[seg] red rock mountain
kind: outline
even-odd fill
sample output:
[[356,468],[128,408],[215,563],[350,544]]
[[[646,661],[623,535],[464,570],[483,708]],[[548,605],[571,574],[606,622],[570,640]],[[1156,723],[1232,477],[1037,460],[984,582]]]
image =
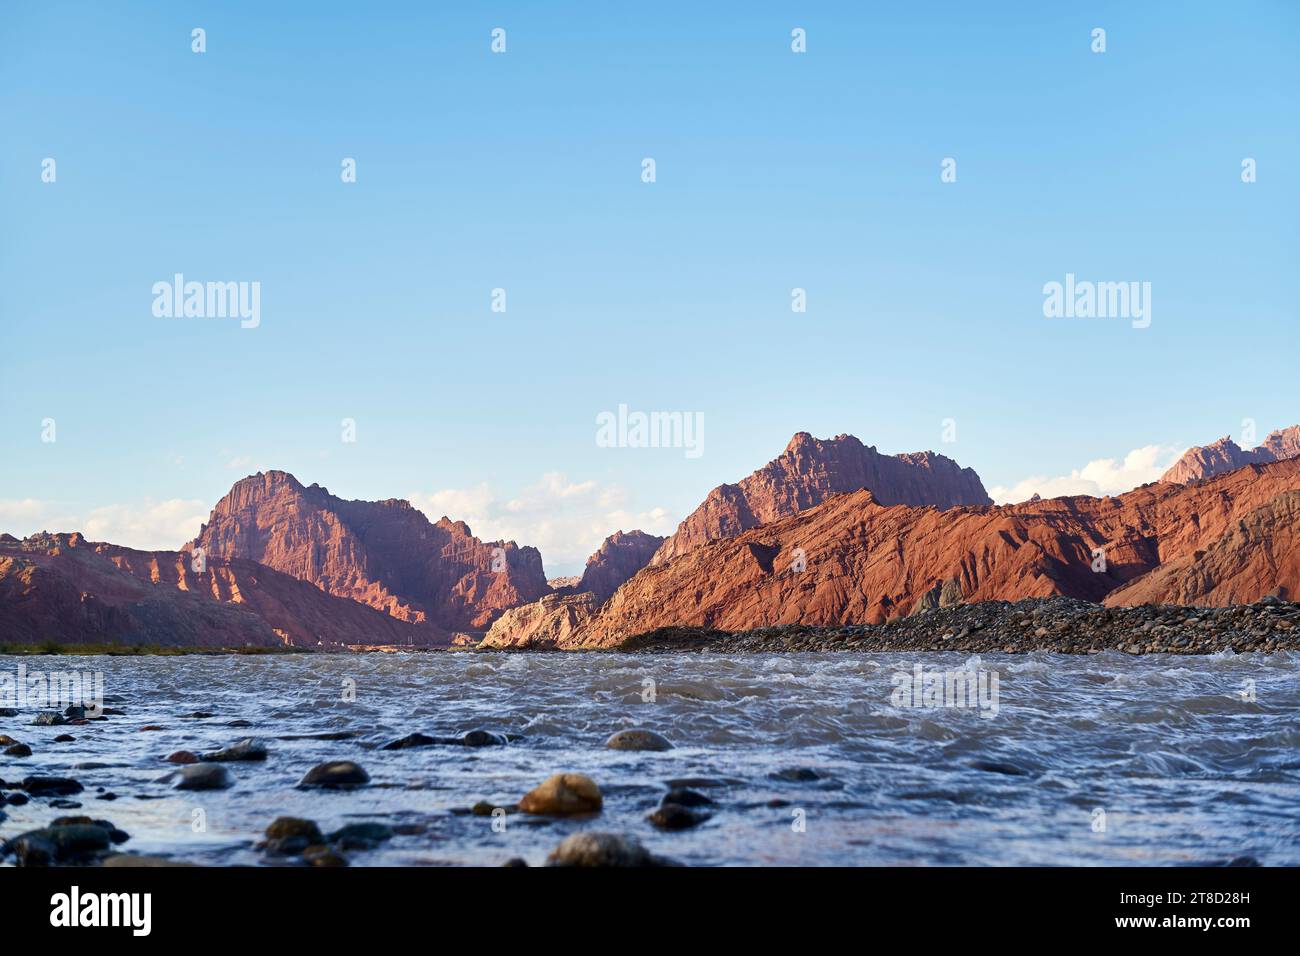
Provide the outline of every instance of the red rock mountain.
[[627,533],[620,531],[608,537],[588,560],[582,578],[535,602],[510,609],[497,619],[478,646],[485,648],[506,648],[527,647],[541,649],[556,648],[570,643],[601,606],[625,582],[646,566],[664,538],[638,530]]
[[992,503],[976,473],[944,456],[927,451],[886,457],[849,434],[822,441],[804,432],[797,433],[780,456],[738,483],[718,486],[679,526],[654,555],[651,564],[655,566],[711,540],[728,537],[820,504],[833,494],[869,489],[877,503],[889,505],[933,506],[942,509]]
[[1300,456],[1300,425],[1274,431],[1260,445],[1249,451],[1241,449],[1230,437],[1225,437],[1209,445],[1190,449],[1161,477],[1161,481],[1183,484],[1231,471],[1249,464],[1264,464]]
[[625,582],[647,565],[654,554],[664,541],[663,537],[636,530],[626,533],[620,530],[606,539],[597,551],[588,560],[581,579],[575,588],[575,592],[591,592],[595,597],[597,604],[603,603]]
[[0,634],[6,642],[108,643],[222,647],[339,644],[443,644],[449,636],[430,625],[410,625],[360,604],[332,596],[303,581],[243,559],[207,559],[205,569],[195,572],[191,555],[179,552],[149,552],[85,541],[80,534],[40,534],[21,541],[5,535],[0,541]]
[[[884,621],[925,606],[1060,595],[1110,603],[1192,599],[1208,606],[1256,600],[1272,592],[1290,598],[1300,593],[1300,571],[1295,548],[1295,512],[1300,485],[1300,459],[1254,465],[1189,486],[1155,483],[1114,498],[1067,497],[1001,507],[920,508],[883,505],[866,489],[832,497],[821,504],[731,537],[702,544],[668,562],[649,566],[625,584],[564,646],[605,646],[662,626],[685,625],[735,630],[785,623],[825,624]],[[1094,571],[1094,548],[1105,549],[1105,571]]]
[[271,471],[244,478],[217,504],[195,540],[186,550],[201,546],[209,557],[251,560],[312,584],[330,594],[360,602],[407,623],[431,625],[446,632],[485,630],[504,609],[537,599],[550,591],[537,549],[508,542],[483,542],[474,537],[465,523],[444,517],[434,524],[406,501],[393,499],[375,502],[344,500],[315,484],[305,487],[287,472]]

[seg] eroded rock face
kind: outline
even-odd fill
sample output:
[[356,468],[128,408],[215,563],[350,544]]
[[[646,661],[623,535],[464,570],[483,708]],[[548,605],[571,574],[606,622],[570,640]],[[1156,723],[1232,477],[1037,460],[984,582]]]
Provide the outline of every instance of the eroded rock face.
[[404,623],[367,607],[332,596],[303,581],[243,559],[209,558],[198,572],[190,555],[180,552],[151,552],[86,541],[80,534],[43,534],[0,543],[0,633],[17,642],[113,643],[228,647],[335,644],[432,644],[446,638],[438,628]]
[[598,605],[593,594],[586,592],[571,595],[558,594],[548,595],[537,601],[505,611],[494,623],[478,646],[482,649],[554,649],[572,642],[577,631],[594,616]]
[[939,454],[924,452],[886,456],[848,434],[822,441],[804,432],[797,433],[780,456],[737,484],[726,484],[716,487],[655,554],[650,564],[657,565],[709,541],[734,536],[753,527],[798,513],[821,503],[831,495],[869,489],[877,502],[884,505],[901,504],[942,508],[992,503],[976,473]]
[[503,610],[534,600],[549,592],[538,550],[508,542],[483,542],[474,537],[465,523],[444,517],[434,524],[406,501],[392,499],[375,502],[343,500],[317,485],[304,486],[286,472],[272,471],[244,478],[217,504],[197,538],[186,550],[201,547],[209,558],[246,558],[308,582],[333,595],[368,605],[404,622],[452,631],[486,629]]
[[[701,545],[665,563],[648,567],[624,585],[567,646],[608,646],[662,627],[704,627],[732,631],[787,624],[879,623],[927,606],[1057,596],[1130,604],[1155,599],[1218,605],[1259,599],[1270,593],[1297,594],[1300,577],[1294,534],[1296,495],[1300,490],[1300,457],[1264,466],[1254,465],[1190,486],[1155,483],[1115,498],[1068,497],[1001,507],[919,508],[882,506],[867,490],[834,496],[822,504],[731,538]],[[796,570],[792,556],[798,547],[805,557],[804,571]]]
[[1295,602],[1300,595],[1300,491],[1288,491],[1232,523],[1225,532],[1204,546],[1178,556],[1145,575],[1107,595],[1105,603],[1111,606],[1128,606],[1148,604],[1170,604],[1220,606],[1251,603],[1269,595]]
[[1225,473],[1250,464],[1267,464],[1300,456],[1300,424],[1272,432],[1261,444],[1250,450],[1244,450],[1229,437],[1224,437],[1209,445],[1190,449],[1162,477],[1160,481],[1183,484]]
[[577,586],[577,592],[592,592],[598,604],[603,603],[625,582],[647,565],[656,551],[664,543],[664,538],[638,530],[625,533],[621,530],[605,539],[598,551],[588,559],[583,576]]

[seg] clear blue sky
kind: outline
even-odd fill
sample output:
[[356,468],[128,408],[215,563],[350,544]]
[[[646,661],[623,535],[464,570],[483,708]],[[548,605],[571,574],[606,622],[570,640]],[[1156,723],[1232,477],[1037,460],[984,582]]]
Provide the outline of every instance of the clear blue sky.
[[[1300,205],[1300,5],[1292,3],[746,4],[66,3],[48,0],[0,6],[0,373],[6,386],[0,428],[0,531],[101,513],[102,526],[162,547],[144,512],[172,499],[209,505],[256,467],[280,467],[347,497],[420,496],[474,488],[489,523],[538,537],[551,573],[576,566],[557,540],[581,532],[580,553],[606,515],[657,514],[670,527],[719,482],[738,479],[779,453],[794,432],[851,433],[889,453],[932,448],[975,468],[990,487],[1071,471],[1149,444],[1179,448],[1236,431],[1247,416],[1264,432],[1300,420],[1296,386]],[[262,326],[244,331],[234,321],[154,318],[150,287],[179,271],[191,279],[261,281]],[[1041,286],[1065,277],[1152,282],[1153,325],[1043,318]],[[706,453],[596,447],[595,415],[618,406],[703,413]],[[548,495],[577,510],[547,529]],[[790,312],[790,289],[807,288],[808,313]],[[357,158],[358,183],[340,183],[342,158]],[[791,28],[807,29],[807,54],[790,52]],[[1242,158],[1258,160],[1258,183],[1240,182]],[[507,289],[508,313],[489,311],[492,288]],[[942,158],[958,160],[958,182],[940,183]],[[492,28],[507,30],[507,54],[489,52]],[[957,419],[958,442],[940,443],[940,421]],[[207,29],[207,53],[191,53],[191,28]],[[357,419],[357,443],[339,441],[342,418]],[[656,159],[658,182],[641,183],[641,158]],[[1107,52],[1090,52],[1092,28],[1107,29]],[[57,160],[57,183],[41,183],[42,158]],[[43,418],[57,421],[57,442],[41,442]]]

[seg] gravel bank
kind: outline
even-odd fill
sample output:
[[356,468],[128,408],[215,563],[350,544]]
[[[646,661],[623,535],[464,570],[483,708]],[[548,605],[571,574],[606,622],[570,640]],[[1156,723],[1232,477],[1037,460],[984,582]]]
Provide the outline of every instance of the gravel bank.
[[710,653],[934,650],[977,653],[1026,653],[1035,651],[1088,654],[1111,650],[1134,654],[1162,653],[1195,654],[1300,651],[1300,605],[1269,597],[1256,604],[1216,608],[1165,606],[1112,608],[1074,599],[1057,597],[1016,602],[989,602],[930,610],[880,625],[780,626],[730,633],[702,628],[666,628],[628,639],[617,650],[644,652],[706,652]]

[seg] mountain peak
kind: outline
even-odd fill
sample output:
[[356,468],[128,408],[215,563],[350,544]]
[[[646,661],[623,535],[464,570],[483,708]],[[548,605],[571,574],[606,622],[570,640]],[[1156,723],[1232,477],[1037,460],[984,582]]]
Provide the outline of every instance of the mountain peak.
[[1249,451],[1244,450],[1229,436],[1225,436],[1208,445],[1191,448],[1160,478],[1163,482],[1184,484],[1232,471],[1250,464],[1264,464],[1300,456],[1300,424],[1276,430],[1268,435],[1264,442]]
[[431,623],[448,632],[484,630],[505,608],[536,599],[549,591],[537,549],[507,546],[504,567],[497,558],[496,545],[476,540],[467,524],[444,516],[436,525],[404,499],[369,501],[341,499],[317,484],[306,489],[288,472],[272,471],[243,478],[217,503],[193,544],[213,558],[246,558],[305,581],[330,594],[366,604],[402,621],[418,624]]
[[987,505],[992,503],[976,472],[932,451],[886,456],[847,433],[823,441],[803,431],[795,433],[782,454],[738,483],[719,485],[656,552],[650,564],[656,565],[708,541],[734,536],[754,526],[801,512],[833,495],[869,488],[880,505],[934,506],[943,509],[960,505]]

